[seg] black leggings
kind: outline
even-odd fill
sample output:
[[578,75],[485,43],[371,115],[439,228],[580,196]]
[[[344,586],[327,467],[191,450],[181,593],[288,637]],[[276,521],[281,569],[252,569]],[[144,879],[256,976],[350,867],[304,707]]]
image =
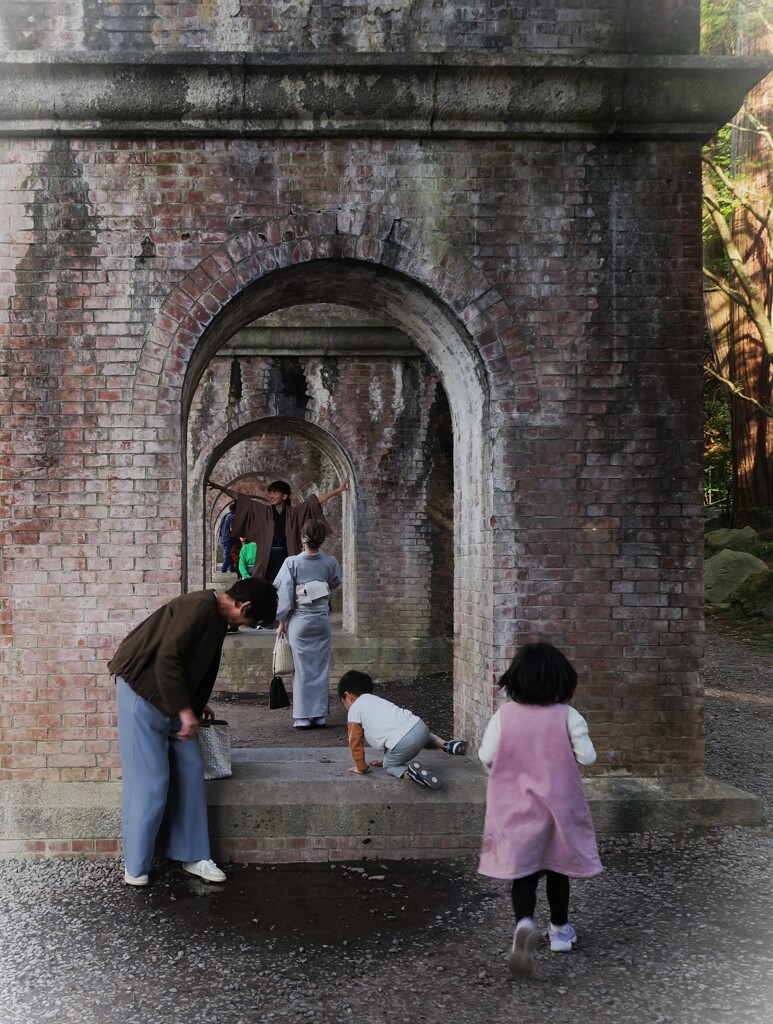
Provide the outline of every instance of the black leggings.
[[550,922],[558,927],[567,923],[570,891],[570,885],[568,876],[547,870],[536,872],[528,876],[514,879],[512,883],[512,899],[516,922],[525,917],[533,917],[536,905],[536,896],[538,881],[544,874],[546,878],[546,894],[550,911]]

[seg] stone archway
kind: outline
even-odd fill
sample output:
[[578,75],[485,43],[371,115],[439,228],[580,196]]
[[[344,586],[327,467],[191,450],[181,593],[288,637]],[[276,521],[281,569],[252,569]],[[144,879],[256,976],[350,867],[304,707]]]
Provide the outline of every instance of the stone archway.
[[[409,234],[399,222],[356,211],[336,214],[291,218],[265,224],[212,254],[184,281],[166,303],[145,345],[134,389],[137,400],[148,401],[158,395],[159,382],[181,381],[181,435],[194,390],[212,355],[239,329],[264,315],[292,304],[337,301],[378,314],[408,335],[436,370],[449,400],[454,444],[454,669],[456,726],[472,736],[479,735],[491,710],[492,693],[485,683],[502,665],[491,640],[495,607],[493,557],[492,459],[489,427],[493,406],[499,418],[510,415],[517,404],[522,413],[534,408],[537,397],[530,357],[503,300],[481,275],[448,252],[439,265],[407,242]],[[344,449],[350,445],[345,426],[337,439]],[[521,371],[514,383],[509,369],[514,363]]]
[[[265,417],[253,421],[232,432],[199,463],[188,479],[187,580],[187,589],[195,589],[208,585],[212,567],[212,557],[208,548],[214,525],[222,510],[223,502],[206,489],[206,481],[215,474],[216,468],[227,455],[235,453],[252,438],[277,439],[289,436],[319,452],[321,457],[331,465],[336,479],[350,477],[352,500],[342,504],[340,512],[340,534],[333,550],[326,544],[326,550],[338,557],[344,571],[342,622],[344,631],[355,634],[357,627],[357,575],[354,515],[356,504],[357,482],[351,459],[333,436],[315,424],[286,417]],[[269,463],[264,474],[268,479],[293,475],[285,466]],[[250,463],[249,452],[243,460],[230,463],[235,467],[246,468]],[[233,480],[229,477],[226,482],[240,490],[239,477]],[[200,522],[204,530],[195,529]]]
[[[468,494],[460,495],[466,488],[456,486],[462,524],[467,510],[467,522],[488,499],[481,489],[490,487],[484,471],[487,440],[484,430],[486,403],[484,390],[480,385],[481,372],[465,348],[461,366],[455,366],[448,353],[455,328],[450,317],[439,315],[440,304],[431,302],[426,293],[393,274],[393,282],[380,280],[376,288],[372,275],[364,276],[361,266],[319,262],[272,274],[272,304],[275,309],[288,302],[296,303],[307,295],[315,300],[352,295],[361,308],[368,301],[367,308],[389,319],[400,317],[400,328],[413,339],[418,348],[428,354],[441,342],[447,352],[436,371],[447,379],[446,390],[452,415],[455,457],[455,479],[467,481]],[[473,634],[472,606],[480,607],[479,596],[466,590],[469,579],[484,587],[492,578],[481,557],[480,538],[471,537],[472,531],[460,526],[456,532],[454,558],[457,569],[455,596],[457,619],[454,659],[466,665],[457,674],[474,685],[483,675],[482,665],[471,671],[464,645],[466,637]],[[403,620],[380,627],[373,625],[374,610],[348,604],[344,620],[355,625],[358,618],[370,619],[369,637],[377,630],[385,634],[415,634],[405,620],[410,603],[419,604],[418,587],[407,582],[407,601],[386,582],[381,600],[405,609]],[[360,558],[349,558],[353,573],[359,564],[363,572],[347,590],[351,598],[372,592],[374,576]],[[355,424],[344,417],[339,421],[336,441],[343,452],[357,444]],[[202,482],[187,480],[186,495],[203,495]],[[237,329],[241,319],[238,297],[231,308],[233,329]],[[481,623],[479,635],[469,642],[472,653],[480,649],[480,636],[486,629]],[[187,522],[201,521],[196,508],[186,508]],[[195,372],[198,350],[191,361],[189,372]],[[281,291],[277,288],[276,275],[285,277]],[[347,503],[351,516],[355,516],[356,503]],[[358,545],[352,544],[348,550],[352,557]],[[201,343],[207,345],[206,332]]]

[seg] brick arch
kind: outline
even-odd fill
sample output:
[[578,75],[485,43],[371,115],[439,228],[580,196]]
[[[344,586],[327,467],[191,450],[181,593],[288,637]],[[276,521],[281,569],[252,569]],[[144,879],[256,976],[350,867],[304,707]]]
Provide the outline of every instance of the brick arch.
[[522,415],[536,410],[537,391],[532,363],[510,309],[493,286],[477,270],[428,234],[427,248],[417,243],[407,226],[394,219],[352,210],[287,217],[261,223],[215,250],[182,280],[163,306],[143,348],[134,383],[134,404],[179,430],[182,459],[183,522],[191,522],[186,496],[185,438],[188,410],[200,378],[213,355],[242,327],[268,313],[299,303],[342,302],[380,315],[408,335],[436,370],[447,396],[452,417],[454,476],[454,692],[456,728],[474,736],[490,711],[490,694],[481,691],[480,680],[489,679],[499,656],[494,646],[497,570],[494,564],[494,466],[503,463],[499,426],[512,419],[514,409]]
[[[283,416],[262,416],[242,425],[213,447],[207,459],[203,460],[194,478],[188,481],[188,521],[196,523],[201,522],[204,530],[203,551],[196,551],[198,540],[190,529],[187,536],[187,579],[189,590],[206,586],[212,570],[211,554],[208,550],[208,541],[225,502],[220,500],[219,493],[206,492],[206,481],[212,476],[217,465],[227,453],[249,439],[258,437],[291,435],[315,447],[333,466],[339,479],[349,476],[351,499],[343,504],[341,518],[341,532],[342,564],[344,571],[343,604],[343,624],[346,631],[357,632],[357,603],[356,590],[357,570],[354,519],[357,502],[357,477],[353,462],[341,441],[321,426],[306,420]],[[201,576],[191,570],[193,566],[200,567]],[[287,473],[276,472],[277,476],[288,477]]]
[[[477,364],[483,386],[494,401],[503,401],[520,413],[534,412],[537,401],[536,376],[524,334],[517,328],[510,308],[494,286],[471,264],[440,242],[422,225],[411,226],[391,216],[355,209],[282,217],[259,223],[215,249],[184,277],[165,302],[145,341],[134,381],[134,400],[154,403],[159,395],[170,400],[185,376],[183,405],[187,405],[203,368],[225,340],[254,319],[289,304],[287,292],[304,279],[302,302],[340,300],[339,285],[356,292],[350,304],[377,311],[412,336],[443,378],[447,360],[466,356],[470,366]],[[415,329],[424,302],[435,316],[446,320],[443,340]],[[400,291],[413,297],[407,308],[402,301],[390,301]],[[313,263],[320,263],[316,273],[308,274]],[[447,343],[450,330],[457,344]],[[421,243],[431,238],[431,247]]]

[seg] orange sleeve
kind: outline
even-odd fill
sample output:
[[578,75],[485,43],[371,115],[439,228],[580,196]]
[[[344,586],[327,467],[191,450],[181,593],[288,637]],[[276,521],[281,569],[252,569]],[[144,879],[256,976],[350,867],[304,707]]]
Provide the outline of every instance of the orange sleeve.
[[364,731],[361,724],[353,722],[348,724],[348,738],[350,751],[356,767],[359,772],[364,773],[369,769],[365,758],[365,742]]

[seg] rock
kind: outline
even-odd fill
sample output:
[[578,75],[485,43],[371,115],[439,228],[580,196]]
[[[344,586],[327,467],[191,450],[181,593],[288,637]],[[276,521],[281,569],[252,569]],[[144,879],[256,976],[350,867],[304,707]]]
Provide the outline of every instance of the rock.
[[727,548],[705,561],[705,598],[707,603],[720,604],[733,594],[741,584],[751,576],[769,572],[767,565],[759,559],[745,552],[731,550]]
[[742,611],[745,616],[767,620],[773,620],[773,572],[769,571],[750,576],[744,582],[732,595],[732,605]]
[[708,532],[705,536],[705,542],[707,547],[715,551],[722,549],[727,549],[747,551],[759,542],[759,535],[750,525],[740,529],[719,529]]

